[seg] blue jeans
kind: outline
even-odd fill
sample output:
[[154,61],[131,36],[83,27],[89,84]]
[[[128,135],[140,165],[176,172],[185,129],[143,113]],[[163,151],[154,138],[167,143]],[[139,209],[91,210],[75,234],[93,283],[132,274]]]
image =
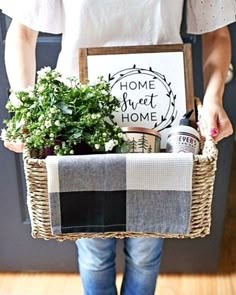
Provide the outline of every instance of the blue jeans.
[[[84,295],[116,295],[117,291],[115,283],[116,279],[115,263],[116,251],[116,239],[112,238],[103,239],[97,238],[95,239],[80,239],[76,241],[78,249],[78,259],[81,277],[84,289]],[[142,237],[138,238],[124,238],[125,268],[121,291],[121,295],[154,295],[157,277],[160,265],[160,259],[162,250],[163,240],[156,238],[145,238]]]

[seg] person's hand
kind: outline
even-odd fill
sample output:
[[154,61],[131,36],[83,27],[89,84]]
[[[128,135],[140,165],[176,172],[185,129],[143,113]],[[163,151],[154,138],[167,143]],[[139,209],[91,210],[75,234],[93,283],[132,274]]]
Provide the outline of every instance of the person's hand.
[[4,146],[10,150],[17,153],[22,153],[24,148],[24,144],[21,142],[14,142],[4,141]]
[[223,107],[222,103],[218,102],[214,102],[210,101],[212,102],[204,102],[200,112],[199,121],[198,125],[200,130],[201,135],[204,137],[212,136],[214,138],[215,142],[218,142],[224,138],[227,137],[233,133],[233,130],[232,125]]

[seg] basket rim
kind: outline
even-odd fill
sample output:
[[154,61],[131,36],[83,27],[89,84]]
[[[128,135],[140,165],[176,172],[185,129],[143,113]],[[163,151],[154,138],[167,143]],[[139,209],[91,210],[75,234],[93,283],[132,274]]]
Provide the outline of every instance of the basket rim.
[[[211,137],[210,137],[205,140],[203,145],[202,154],[194,155],[193,153],[193,160],[199,162],[197,161],[203,162],[210,163],[216,160],[218,156],[218,150],[216,146],[216,144],[213,138]],[[31,157],[30,150],[28,147],[25,147],[23,153],[23,158],[25,159],[23,160],[28,162],[28,164],[32,163],[36,163],[40,165],[44,164],[45,162],[45,157],[44,159],[36,158]]]

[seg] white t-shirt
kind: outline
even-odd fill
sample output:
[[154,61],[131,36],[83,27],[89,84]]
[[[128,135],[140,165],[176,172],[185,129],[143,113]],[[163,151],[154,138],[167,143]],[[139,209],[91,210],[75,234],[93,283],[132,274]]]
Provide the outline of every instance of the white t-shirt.
[[[62,33],[62,49],[58,61],[58,69],[66,75],[78,75],[78,48],[87,47],[135,45],[182,43],[180,32],[184,0],[121,0],[117,1],[113,0],[25,0],[0,0],[0,8],[2,8],[4,13],[35,30],[50,33]],[[236,9],[236,0],[217,0],[213,1],[209,0],[187,0],[187,30],[189,33],[200,34],[214,30],[229,24],[235,21]]]

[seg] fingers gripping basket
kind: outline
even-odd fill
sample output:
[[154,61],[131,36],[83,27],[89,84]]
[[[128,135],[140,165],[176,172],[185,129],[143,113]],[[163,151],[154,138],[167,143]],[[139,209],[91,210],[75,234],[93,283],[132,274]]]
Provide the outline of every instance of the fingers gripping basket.
[[51,227],[48,195],[46,163],[44,159],[37,159],[31,158],[29,151],[25,149],[24,156],[24,166],[28,193],[27,200],[28,208],[30,216],[32,229],[32,235],[34,238],[55,239],[62,241],[67,239],[74,240],[83,237],[100,237],[104,238],[113,237],[119,238],[144,236],[149,237],[178,238],[188,238],[203,237],[210,233],[211,217],[211,207],[213,192],[213,188],[216,168],[217,154],[217,150],[213,140],[210,138],[205,141],[202,151],[202,154],[194,156],[193,165],[192,196],[190,230],[189,234],[185,235],[175,234],[146,233],[142,232],[120,232],[98,233],[78,233],[53,235],[51,231]]

